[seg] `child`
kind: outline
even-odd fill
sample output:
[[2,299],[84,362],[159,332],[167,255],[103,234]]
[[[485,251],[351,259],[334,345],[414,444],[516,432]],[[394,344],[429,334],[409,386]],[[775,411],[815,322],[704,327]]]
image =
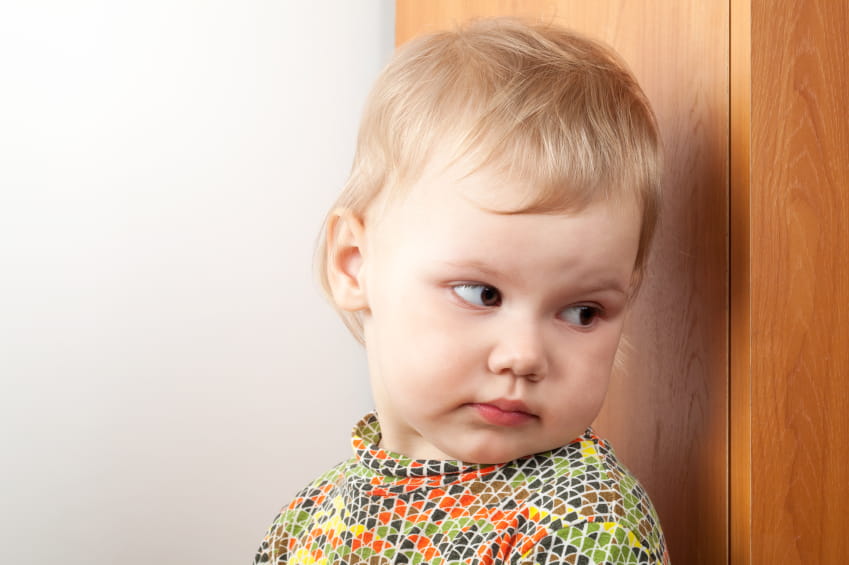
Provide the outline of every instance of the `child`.
[[659,141],[652,111],[633,77],[607,49],[565,30],[501,19],[477,21],[460,30],[422,37],[401,48],[379,79],[366,105],[352,174],[327,222],[319,260],[324,286],[350,329],[366,347],[376,412],[365,417],[352,432],[355,455],[308,485],[275,519],[256,557],[256,563],[485,563],[666,564],[668,557],[658,519],[645,491],[615,457],[609,445],[588,427],[600,410],[618,347],[625,314],[642,276],[658,209]]

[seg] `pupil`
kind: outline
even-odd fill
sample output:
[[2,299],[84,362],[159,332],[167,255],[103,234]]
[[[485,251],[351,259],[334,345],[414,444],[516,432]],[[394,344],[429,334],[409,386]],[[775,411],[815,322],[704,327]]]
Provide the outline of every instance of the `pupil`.
[[594,316],[594,309],[589,307],[581,307],[580,309],[579,316],[581,324],[584,325],[591,323]]
[[494,287],[484,287],[481,294],[481,298],[484,305],[492,305],[496,303],[498,298],[497,291]]

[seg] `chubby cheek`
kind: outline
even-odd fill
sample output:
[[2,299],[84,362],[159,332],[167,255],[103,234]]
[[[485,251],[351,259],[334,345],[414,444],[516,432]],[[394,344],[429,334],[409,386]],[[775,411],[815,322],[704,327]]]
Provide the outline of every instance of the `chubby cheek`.
[[599,329],[591,341],[588,348],[588,357],[592,359],[593,364],[600,368],[603,367],[608,371],[611,369],[618,350],[623,326],[620,320],[618,323],[610,323]]
[[593,339],[579,345],[578,351],[572,350],[562,352],[561,361],[565,368],[565,381],[570,383],[569,387],[574,393],[571,397],[574,411],[585,415],[589,414],[592,420],[600,408],[606,395],[614,361],[618,346],[620,333],[617,327],[609,327],[593,335]]
[[[585,373],[586,378],[582,384],[575,383],[567,391],[563,391],[566,397],[561,401],[549,406],[550,410],[547,415],[548,428],[555,439],[552,444],[564,445],[582,433],[596,418],[603,404],[606,394],[609,374],[602,371]],[[559,395],[549,390],[550,397],[555,398]]]
[[486,358],[476,351],[475,341],[467,335],[466,328],[439,308],[427,303],[409,309],[400,317],[393,316],[395,323],[386,325],[385,345],[390,346],[385,349],[384,378],[388,391],[399,404],[409,404],[419,411],[439,411],[443,405],[462,395],[462,391],[468,389],[478,368],[475,361]]

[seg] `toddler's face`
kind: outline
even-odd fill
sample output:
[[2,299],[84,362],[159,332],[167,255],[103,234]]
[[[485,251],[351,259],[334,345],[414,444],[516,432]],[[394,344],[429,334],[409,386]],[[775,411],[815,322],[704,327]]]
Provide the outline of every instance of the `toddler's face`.
[[413,458],[457,459],[469,462],[498,463],[561,446],[578,437],[595,418],[604,398],[623,324],[640,229],[637,206],[595,203],[575,214],[500,214],[491,210],[511,207],[526,188],[485,169],[463,178],[455,169],[430,168],[400,202],[388,204],[377,221],[367,221],[360,274],[365,294],[365,337],[375,402],[383,432],[382,446]]

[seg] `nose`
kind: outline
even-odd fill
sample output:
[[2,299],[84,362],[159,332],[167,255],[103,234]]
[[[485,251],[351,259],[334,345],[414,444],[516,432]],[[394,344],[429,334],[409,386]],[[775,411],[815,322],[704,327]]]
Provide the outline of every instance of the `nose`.
[[538,381],[544,377],[548,369],[547,357],[543,337],[539,329],[530,324],[519,324],[513,323],[503,327],[494,346],[489,353],[488,368],[494,374],[503,374],[508,373],[534,381]]

